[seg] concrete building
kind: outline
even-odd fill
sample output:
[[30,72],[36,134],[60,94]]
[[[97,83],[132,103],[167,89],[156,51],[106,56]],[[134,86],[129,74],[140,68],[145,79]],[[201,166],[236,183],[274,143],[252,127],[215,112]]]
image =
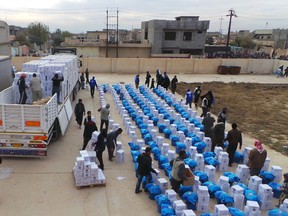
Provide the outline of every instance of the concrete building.
[[175,18],[175,20],[153,20],[142,22],[141,27],[142,34],[141,39],[142,42],[148,41],[152,46],[151,50],[151,54],[180,54],[203,55],[204,48],[206,36],[210,21],[199,21],[199,16],[180,16]]
[[10,43],[9,34],[9,27],[7,23],[3,21],[0,21],[0,55],[4,55],[9,56],[11,55]]
[[288,47],[288,29],[266,29],[262,30],[256,30],[252,32],[252,37],[254,38],[254,42],[258,44],[259,45],[267,47],[285,49]]

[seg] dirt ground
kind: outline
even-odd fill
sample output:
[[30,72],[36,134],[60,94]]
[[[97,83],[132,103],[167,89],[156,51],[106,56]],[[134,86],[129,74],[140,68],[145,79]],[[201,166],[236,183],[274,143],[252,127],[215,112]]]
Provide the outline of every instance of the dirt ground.
[[[201,85],[202,93],[203,94],[210,90],[212,91],[215,99],[215,104],[212,105],[211,112],[216,115],[220,112],[223,107],[228,107],[228,122],[231,123],[235,122],[238,124],[238,128],[244,133],[250,136],[260,140],[267,145],[279,152],[286,154],[288,153],[287,146],[288,135],[286,130],[288,110],[288,102],[287,100],[288,86],[280,85],[273,85],[249,83],[228,83],[216,82],[190,83],[180,82],[177,87],[177,92],[184,97],[187,88],[193,90],[197,85]],[[198,105],[202,106],[200,100]]]

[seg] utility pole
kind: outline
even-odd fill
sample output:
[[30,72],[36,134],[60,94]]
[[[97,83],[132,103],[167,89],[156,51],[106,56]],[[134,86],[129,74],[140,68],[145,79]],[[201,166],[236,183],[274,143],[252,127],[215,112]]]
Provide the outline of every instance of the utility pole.
[[225,19],[221,16],[222,17],[218,19],[220,19],[220,25],[219,32],[222,39],[222,21]]
[[108,39],[109,35],[108,30],[108,8],[106,11],[106,39],[107,37],[106,42],[106,58],[108,58]]
[[[118,53],[119,35],[119,31],[118,27],[119,25],[119,21],[118,16],[119,12],[118,7],[116,11],[111,9],[110,10],[111,13],[108,12],[108,10],[106,11],[107,15],[107,21],[106,26],[107,36],[106,53],[106,57],[108,57],[108,45],[109,43],[114,44],[112,47],[115,48],[115,44],[116,44],[116,58],[118,58]],[[109,30],[110,32],[110,39],[109,36]],[[115,32],[116,30],[116,34],[115,36]]]
[[225,16],[229,16],[230,17],[229,22],[228,32],[227,39],[226,47],[228,48],[229,44],[230,36],[231,24],[233,15],[234,17],[238,17],[237,16],[234,10],[232,9],[229,10],[230,14]]
[[119,31],[118,33],[119,19],[119,15],[118,17],[119,11],[117,7],[117,24],[116,29],[117,27],[116,34],[116,44],[117,42],[116,47],[117,45],[116,50],[116,58],[118,58],[118,51],[119,45],[118,47],[119,43],[119,36],[118,35]]

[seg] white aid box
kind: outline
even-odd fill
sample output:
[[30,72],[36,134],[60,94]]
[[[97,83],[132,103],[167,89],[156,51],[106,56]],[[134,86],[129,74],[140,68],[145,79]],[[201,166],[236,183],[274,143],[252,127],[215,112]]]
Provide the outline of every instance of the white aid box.
[[85,170],[88,169],[90,170],[91,168],[91,162],[89,161],[85,161],[84,164],[84,168]]
[[173,200],[173,205],[172,205],[174,210],[176,211],[185,210],[187,208],[185,203],[181,200],[175,200],[174,202]]
[[117,151],[116,152],[115,159],[117,163],[120,163],[125,162],[125,151],[121,149]]
[[183,216],[196,216],[196,215],[193,210],[189,209],[185,210],[183,210],[182,215]]
[[174,159],[175,157],[175,150],[168,150],[168,160],[170,161]]
[[216,171],[214,166],[212,165],[205,165],[205,172],[209,177],[209,175],[213,175],[214,173],[214,176]]
[[196,206],[196,210],[200,212],[208,212],[209,210],[209,204],[205,204],[197,203]]
[[168,181],[164,178],[158,178],[157,180],[157,184],[160,188],[163,194],[168,188]]
[[119,128],[119,124],[117,123],[113,123],[112,128],[113,131],[115,131]]
[[137,139],[137,145],[141,147],[145,146],[144,145],[144,141],[141,139]]
[[75,170],[83,170],[84,168],[84,163],[79,163],[75,162]]
[[225,216],[230,215],[229,213],[229,209],[223,204],[217,204],[219,205],[215,205],[215,209],[214,214],[216,216]]
[[274,181],[278,182],[279,183],[281,181],[282,177],[282,168],[279,166],[271,166],[271,172],[275,177]]
[[203,141],[205,136],[204,132],[200,131],[198,132],[197,132],[196,136],[202,141]]
[[244,188],[240,187],[242,186],[237,185],[233,185],[231,188],[231,194],[234,198],[234,195],[243,195],[244,191]]
[[265,184],[260,184],[259,186],[258,193],[261,194],[259,193],[264,193],[268,194],[274,191],[272,189],[269,185]]
[[172,202],[176,200],[177,200],[177,193],[172,189],[168,189],[170,190],[165,190],[165,194],[168,198],[170,201],[171,202]]
[[198,202],[202,204],[209,204],[210,197],[209,194],[203,195],[202,196],[199,192],[197,196],[198,196]]
[[260,208],[258,202],[254,201],[247,201],[246,204],[245,209],[246,207],[249,213],[258,212]]
[[229,177],[224,176],[220,176],[218,181],[220,186],[222,184],[227,184],[228,183],[229,185]]
[[219,158],[228,159],[229,158],[229,154],[227,152],[221,151],[219,153]]
[[157,179],[160,178],[161,178],[160,175],[160,171],[157,169],[153,169],[156,171],[157,175],[156,174],[151,172],[152,177],[153,181],[153,182],[157,182]]
[[198,186],[197,196],[199,194],[200,195],[201,194],[205,194],[203,195],[209,194],[208,191],[208,190],[207,186]]
[[109,120],[109,128],[110,130],[113,129],[114,120],[110,119],[112,120]]
[[90,162],[95,162],[96,160],[96,152],[94,151],[88,151],[89,159],[90,157]]
[[117,141],[116,143],[117,145],[116,146],[116,150],[118,150],[122,149],[122,142],[121,141]]

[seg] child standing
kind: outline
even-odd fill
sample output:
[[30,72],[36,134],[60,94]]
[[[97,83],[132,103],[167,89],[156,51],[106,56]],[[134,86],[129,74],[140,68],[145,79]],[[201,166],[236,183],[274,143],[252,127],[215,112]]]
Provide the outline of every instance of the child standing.
[[282,187],[281,185],[280,189],[282,192],[279,199],[279,205],[278,207],[283,203],[286,198],[288,198],[288,173],[286,173],[282,176],[284,177],[284,181]]

